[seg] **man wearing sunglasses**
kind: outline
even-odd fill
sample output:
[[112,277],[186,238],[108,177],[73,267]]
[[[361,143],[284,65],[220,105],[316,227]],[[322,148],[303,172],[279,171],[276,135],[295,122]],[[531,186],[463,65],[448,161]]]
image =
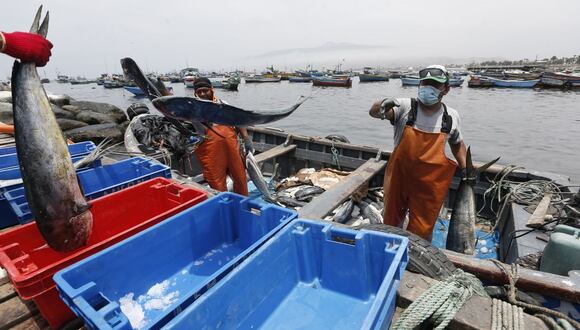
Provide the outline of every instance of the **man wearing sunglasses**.
[[[394,99],[388,98],[374,103],[369,112],[373,118],[388,119],[394,127],[394,136],[395,148],[388,162],[384,180],[384,224],[401,227],[408,211],[409,215],[408,230],[430,241],[437,216],[447,194],[448,189],[457,167],[465,170],[466,162],[466,149],[459,126],[460,120],[457,111],[445,105],[441,100],[449,91],[449,75],[444,66],[432,65],[420,71],[419,75],[421,80],[417,98],[402,98]],[[457,163],[445,155],[445,143],[448,143]]]
[[[212,188],[221,191],[227,191],[227,186],[226,179],[228,175],[232,178],[234,192],[247,196],[248,192],[245,166],[240,151],[237,135],[238,131],[243,138],[245,152],[253,152],[253,145],[246,129],[241,127],[238,128],[229,126],[213,124],[211,130],[207,130],[205,141],[198,146],[195,153],[201,165],[204,178]],[[218,103],[224,102],[216,97],[210,79],[201,76],[194,81],[194,92],[196,97]]]

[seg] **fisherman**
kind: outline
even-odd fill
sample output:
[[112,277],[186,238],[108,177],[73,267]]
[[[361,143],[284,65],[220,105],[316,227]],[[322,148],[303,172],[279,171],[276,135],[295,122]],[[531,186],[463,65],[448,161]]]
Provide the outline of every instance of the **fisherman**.
[[[431,65],[419,71],[420,82],[417,99],[403,98],[393,99],[389,98],[375,102],[369,112],[373,118],[388,119],[394,127],[394,150],[389,159],[384,179],[384,224],[401,227],[408,211],[409,219],[407,230],[431,241],[432,231],[457,166],[465,173],[466,163],[466,149],[460,129],[460,119],[457,111],[445,105],[441,100],[449,91],[449,74],[445,67],[440,65]],[[445,151],[447,141],[457,163],[446,156]]]
[[[195,151],[197,157],[202,167],[204,177],[211,187],[219,191],[227,191],[226,178],[228,174],[232,179],[234,192],[248,196],[246,174],[244,163],[238,142],[238,132],[242,137],[246,154],[249,152],[254,152],[253,144],[248,134],[247,129],[240,127],[234,127],[222,125],[212,124],[212,130],[207,130],[205,140]],[[210,79],[203,77],[194,80],[194,90],[195,96],[201,99],[208,100],[218,103],[225,103],[216,97]]]
[[[52,43],[41,36],[37,34],[22,32],[14,32],[12,33],[0,32],[0,52],[4,53],[13,57],[19,59],[23,62],[34,62],[38,67],[42,67],[46,65],[51,55]],[[0,133],[14,134],[14,126],[0,122]]]

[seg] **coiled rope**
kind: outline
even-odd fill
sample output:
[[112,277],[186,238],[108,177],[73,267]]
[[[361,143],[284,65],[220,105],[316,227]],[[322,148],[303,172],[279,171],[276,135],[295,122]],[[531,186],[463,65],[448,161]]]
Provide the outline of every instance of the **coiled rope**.
[[475,294],[484,297],[488,297],[480,280],[471,274],[458,269],[446,279],[434,285],[426,291],[404,311],[392,329],[401,330],[412,329],[427,320],[436,327],[434,329],[444,329],[451,321],[457,312],[465,303],[469,299]]

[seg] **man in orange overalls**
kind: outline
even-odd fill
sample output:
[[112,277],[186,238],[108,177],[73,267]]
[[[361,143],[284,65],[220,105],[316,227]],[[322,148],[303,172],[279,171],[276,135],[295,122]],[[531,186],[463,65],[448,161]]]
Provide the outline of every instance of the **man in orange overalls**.
[[[245,167],[239,147],[237,135],[237,130],[242,135],[246,152],[253,151],[253,146],[246,129],[214,124],[213,123],[212,130],[207,130],[205,140],[195,151],[197,157],[202,167],[204,178],[212,188],[222,192],[227,190],[226,178],[228,174],[234,182],[233,188],[236,193],[247,196],[248,192]],[[216,97],[210,80],[204,77],[194,80],[194,92],[197,97],[215,102],[223,102]]]
[[[374,103],[369,113],[373,118],[388,119],[394,127],[395,148],[389,160],[384,179],[384,224],[401,227],[408,211],[409,215],[408,230],[430,241],[437,217],[446,196],[457,166],[465,173],[466,161],[466,151],[459,125],[460,119],[457,111],[441,103],[442,99],[449,91],[449,75],[444,66],[434,65],[421,70],[419,74],[421,80],[417,99],[402,98],[396,99],[387,99]],[[448,143],[457,163],[445,155],[445,144]]]

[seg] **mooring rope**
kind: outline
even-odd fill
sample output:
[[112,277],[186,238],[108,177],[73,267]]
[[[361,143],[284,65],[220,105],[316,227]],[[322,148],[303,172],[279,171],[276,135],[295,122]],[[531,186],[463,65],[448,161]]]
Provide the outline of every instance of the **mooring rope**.
[[471,274],[458,269],[446,279],[437,283],[426,291],[404,311],[392,329],[401,330],[412,329],[427,320],[435,326],[435,329],[444,329],[451,321],[459,310],[474,294],[485,297],[488,297],[480,280]]
[[492,298],[492,313],[491,317],[492,323],[491,330],[498,330],[511,329],[516,330],[525,329],[524,323],[523,312],[522,308],[503,301],[498,299]]

